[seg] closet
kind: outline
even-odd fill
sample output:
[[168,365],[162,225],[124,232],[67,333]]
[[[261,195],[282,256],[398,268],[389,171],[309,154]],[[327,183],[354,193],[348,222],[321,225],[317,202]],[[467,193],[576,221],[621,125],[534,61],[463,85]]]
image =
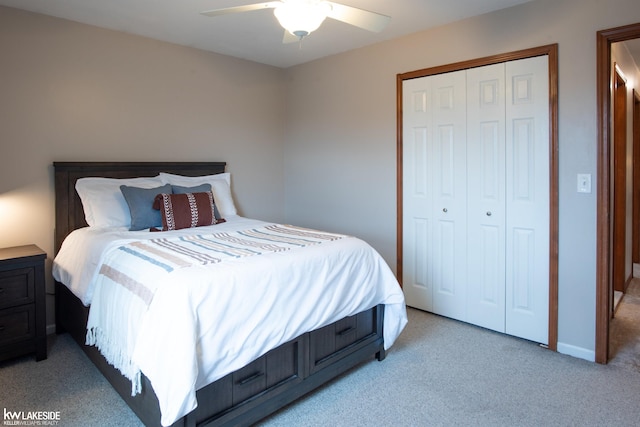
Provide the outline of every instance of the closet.
[[407,305],[540,343],[548,344],[549,284],[549,163],[549,79],[548,56],[534,57],[405,80],[402,85],[402,279]]

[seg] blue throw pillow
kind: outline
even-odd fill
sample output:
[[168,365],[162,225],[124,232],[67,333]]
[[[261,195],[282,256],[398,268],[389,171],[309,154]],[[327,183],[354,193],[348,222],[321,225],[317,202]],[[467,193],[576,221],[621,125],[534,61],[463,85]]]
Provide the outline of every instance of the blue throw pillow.
[[153,203],[156,195],[163,193],[172,194],[172,188],[170,184],[154,188],[143,188],[121,185],[120,189],[129,207],[131,218],[131,223],[130,230],[133,231],[147,229],[153,227],[158,227],[162,226],[161,213],[157,210],[153,209]]
[[207,192],[211,191],[211,185],[209,184],[202,184],[197,186],[191,187],[186,187],[174,185],[170,186],[172,187],[172,193],[175,194],[197,193],[202,192]]

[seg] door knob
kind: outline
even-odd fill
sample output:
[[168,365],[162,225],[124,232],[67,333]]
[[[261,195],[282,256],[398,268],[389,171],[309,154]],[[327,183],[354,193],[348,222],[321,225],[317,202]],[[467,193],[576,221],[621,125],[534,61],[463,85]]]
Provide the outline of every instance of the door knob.
[[443,208],[442,210],[444,213],[448,212],[448,209],[447,208]]
[[487,211],[486,214],[487,216],[491,216],[492,214],[492,212],[491,211]]

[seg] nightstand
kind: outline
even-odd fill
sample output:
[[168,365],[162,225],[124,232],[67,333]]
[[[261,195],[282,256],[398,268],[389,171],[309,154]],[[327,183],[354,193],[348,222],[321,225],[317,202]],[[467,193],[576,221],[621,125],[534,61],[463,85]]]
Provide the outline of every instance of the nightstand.
[[0,248],[0,361],[34,352],[37,362],[47,358],[44,264],[47,254],[35,245],[22,246],[6,248]]

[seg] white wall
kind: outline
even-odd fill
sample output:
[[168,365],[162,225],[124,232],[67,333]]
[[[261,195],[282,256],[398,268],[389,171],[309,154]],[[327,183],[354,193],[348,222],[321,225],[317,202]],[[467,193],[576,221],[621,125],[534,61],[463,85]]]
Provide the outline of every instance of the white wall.
[[[226,161],[240,214],[282,222],[284,215],[283,170],[284,90],[282,71],[277,68],[36,14],[0,7],[0,191],[0,247],[35,243],[48,253],[48,270],[53,256],[54,214],[53,161]],[[53,297],[48,295],[48,324],[53,324]],[[47,292],[53,293],[52,279],[48,274]]]
[[596,193],[580,194],[576,192],[577,173],[591,173],[592,189],[596,189],[596,31],[640,21],[640,10],[637,0],[538,0],[526,4],[484,15],[384,43],[297,66],[287,70],[287,132],[285,148],[286,217],[289,222],[352,233],[372,243],[395,269],[396,261],[396,74],[481,57],[555,43],[559,45],[559,351],[592,360],[595,358],[595,307]]

